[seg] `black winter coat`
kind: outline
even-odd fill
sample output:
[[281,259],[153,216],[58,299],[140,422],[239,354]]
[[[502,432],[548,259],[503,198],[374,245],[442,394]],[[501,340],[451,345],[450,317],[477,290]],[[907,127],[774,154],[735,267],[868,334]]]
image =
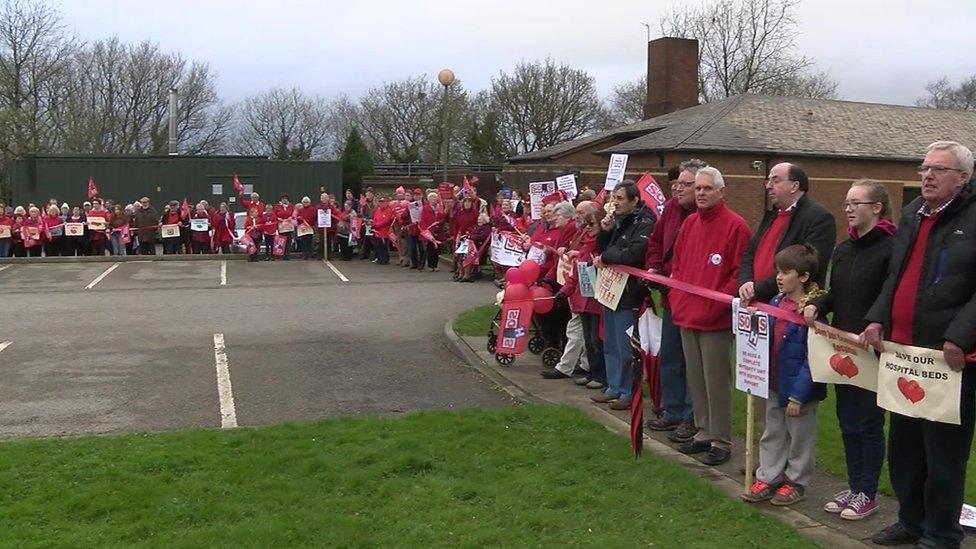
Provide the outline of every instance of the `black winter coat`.
[[[913,345],[941,349],[946,340],[953,342],[969,354],[976,346],[976,179],[971,179],[949,205],[941,211],[931,230],[922,265],[913,321]],[[866,321],[883,323],[886,336],[891,334],[892,301],[898,282],[907,263],[919,230],[920,218],[917,212],[924,202],[920,196],[903,209],[898,234],[895,239],[886,280],[879,296],[866,316]]]
[[887,273],[895,237],[876,227],[856,240],[850,239],[842,242],[835,248],[831,262],[829,293],[813,301],[821,316],[834,313],[832,325],[839,329],[857,334],[861,333],[869,322],[864,318],[880,293]]
[[[832,214],[805,193],[798,201],[790,217],[789,223],[775,249],[775,254],[793,244],[810,244],[818,251],[819,269],[815,281],[823,287],[828,264],[826,260],[830,256],[836,241],[836,224]],[[755,283],[756,300],[767,303],[778,293],[775,277],[775,272],[763,280],[755,280],[754,269],[755,251],[761,239],[778,212],[774,209],[766,212],[757,230],[750,241],[742,258],[739,274],[739,286],[751,280]]]
[[[608,265],[624,265],[644,269],[648,238],[653,229],[657,217],[641,201],[637,208],[625,217],[616,219],[612,230],[599,233],[597,240],[601,261]],[[617,310],[638,308],[647,294],[642,290],[639,278],[629,277],[624,291],[618,304]]]

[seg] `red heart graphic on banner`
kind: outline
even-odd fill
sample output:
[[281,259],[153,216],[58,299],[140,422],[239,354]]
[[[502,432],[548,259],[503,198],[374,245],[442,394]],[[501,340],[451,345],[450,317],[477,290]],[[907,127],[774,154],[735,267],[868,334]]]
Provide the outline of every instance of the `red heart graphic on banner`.
[[850,356],[843,356],[839,354],[835,354],[830,357],[829,362],[832,369],[842,376],[847,377],[852,379],[859,374],[859,370],[853,360]]
[[897,384],[899,389],[903,396],[914,404],[924,399],[925,397],[925,390],[914,380],[909,381],[903,377],[898,377]]

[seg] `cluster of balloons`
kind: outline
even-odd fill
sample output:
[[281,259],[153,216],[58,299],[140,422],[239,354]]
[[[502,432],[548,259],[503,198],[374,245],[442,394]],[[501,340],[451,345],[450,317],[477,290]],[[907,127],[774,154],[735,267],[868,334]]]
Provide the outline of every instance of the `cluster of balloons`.
[[540,265],[532,260],[525,260],[517,267],[510,268],[505,272],[506,286],[504,293],[504,302],[533,300],[533,312],[537,314],[545,314],[552,310],[554,304],[552,291],[541,285],[529,286],[539,278],[540,272]]

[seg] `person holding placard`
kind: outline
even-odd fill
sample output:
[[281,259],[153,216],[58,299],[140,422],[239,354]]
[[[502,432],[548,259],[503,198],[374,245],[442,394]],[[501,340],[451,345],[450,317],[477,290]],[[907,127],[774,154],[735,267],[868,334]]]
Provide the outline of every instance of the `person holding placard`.
[[377,257],[375,262],[379,265],[389,265],[389,240],[391,233],[391,228],[394,218],[393,212],[389,205],[388,199],[384,196],[379,199],[378,206],[373,211],[372,223],[373,231],[373,248]]
[[182,240],[180,235],[170,236],[168,237],[165,230],[166,226],[175,227],[180,229],[180,234],[185,221],[182,214],[179,201],[171,200],[165,208],[163,213],[159,220],[158,224],[161,225],[161,234],[163,242],[163,251],[164,255],[170,255],[182,253],[180,251]]
[[[877,181],[862,179],[854,182],[847,193],[844,208],[847,217],[849,238],[835,247],[831,263],[829,292],[804,307],[803,314],[811,328],[817,319],[833,313],[831,325],[843,331],[859,334],[867,327],[866,315],[881,291],[891,255],[896,227],[890,220],[890,200],[885,186]],[[885,451],[884,432],[884,410],[878,406],[875,392],[853,385],[837,384],[836,389],[836,413],[843,439],[849,488],[837,494],[823,507],[827,512],[838,513],[843,519],[858,520],[869,516],[877,510],[875,499]]]
[[298,223],[296,230],[298,245],[298,249],[301,254],[301,260],[311,260],[314,254],[313,239],[318,221],[318,208],[312,206],[310,198],[306,196],[302,198],[301,203],[296,205],[295,213],[295,217]]
[[319,258],[324,259],[329,255],[325,252],[333,252],[338,219],[342,216],[342,213],[334,202],[329,194],[323,192],[320,196],[320,202],[315,209],[316,213],[314,225],[318,239],[317,252]]
[[110,255],[117,256],[122,256],[126,255],[126,248],[123,239],[123,230],[127,229],[129,222],[129,217],[122,206],[117,204],[114,207],[109,225],[110,233],[109,239],[110,245]]
[[211,247],[212,240],[210,230],[210,222],[211,216],[206,210],[206,206],[201,202],[196,205],[194,211],[190,217],[190,238],[194,254],[211,254],[213,251]]
[[85,255],[84,248],[85,217],[80,206],[74,206],[69,214],[65,219],[65,250],[64,255],[69,256],[80,256]]
[[[807,352],[807,326],[776,319],[771,316],[769,329],[773,336],[770,340],[768,391],[765,414],[765,426],[759,445],[759,465],[754,482],[742,499],[747,502],[753,503],[770,500],[773,505],[787,506],[805,499],[806,490],[813,477],[817,430],[817,411],[820,401],[827,397],[825,384],[813,382]],[[818,270],[817,252],[812,246],[797,244],[783,249],[775,255],[777,289],[779,293],[770,301],[770,305],[796,313],[820,290],[812,278]]]
[[[671,290],[668,296],[675,325],[680,328],[688,387],[691,392],[695,423],[700,430],[691,439],[680,446],[679,451],[686,454],[709,453],[703,461],[710,466],[729,461],[731,454],[732,420],[730,350],[733,344],[730,305],[683,291]],[[749,242],[750,232],[745,220],[725,204],[725,178],[714,167],[702,167],[696,173],[694,185],[696,212],[689,215],[682,225],[674,246],[671,278],[707,289],[728,294],[735,292],[742,254]]]
[[61,214],[61,209],[55,204],[48,206],[47,212],[42,216],[45,226],[44,232],[46,239],[44,246],[44,250],[45,256],[50,257],[65,255],[64,220]]
[[108,239],[109,224],[112,218],[111,213],[105,208],[102,200],[96,197],[92,201],[92,209],[86,214],[87,227],[90,238],[89,244],[90,248],[90,255],[97,256],[104,256]]
[[[616,185],[610,198],[615,205],[614,213],[603,218],[600,223],[601,230],[597,238],[597,251],[592,262],[597,269],[615,265],[625,265],[639,268],[643,267],[646,254],[647,239],[653,230],[655,222],[655,214],[648,209],[641,199],[640,192],[632,181],[626,180]],[[629,409],[631,403],[634,351],[627,330],[636,325],[638,308],[646,295],[635,277],[629,277],[615,310],[602,305],[604,324],[604,355],[607,377],[606,390],[590,398],[597,403],[608,403],[611,409],[620,410]]]
[[427,196],[427,201],[422,208],[418,228],[428,271],[433,272],[438,271],[439,253],[439,244],[433,240],[437,240],[437,236],[443,232],[442,226],[445,221],[445,213],[440,201],[438,193],[430,192]]
[[295,221],[294,217],[295,211],[295,206],[290,203],[290,197],[286,194],[282,194],[279,199],[279,203],[275,205],[273,211],[277,225],[278,234],[285,236],[285,250],[282,260],[290,260],[289,254],[292,248],[292,242],[295,230]]
[[21,235],[28,257],[40,257],[43,250],[43,246],[44,230],[45,226],[43,221],[40,217],[40,210],[36,207],[31,207],[28,212],[28,216],[23,221],[21,225]]
[[[254,206],[248,210],[244,225],[244,235],[242,235],[242,241],[245,245],[245,251],[248,261],[253,262],[258,260],[258,255],[261,245],[263,233],[262,227],[263,219],[263,214],[258,211]],[[250,245],[247,244],[250,239]]]
[[0,258],[5,258],[11,256],[13,233],[14,218],[5,211],[0,211]]
[[880,545],[914,543],[926,547],[958,547],[965,536],[959,521],[974,430],[976,383],[973,365],[964,358],[976,348],[976,193],[973,152],[957,142],[941,141],[931,144],[918,170],[921,180],[921,196],[903,208],[898,233],[895,238],[887,276],[879,296],[864,319],[870,322],[861,335],[863,341],[883,352],[885,337],[894,343],[940,350],[947,367],[962,374],[958,425],[891,413],[889,433],[889,468],[891,483],[899,502],[898,522],[877,533],[871,540]]

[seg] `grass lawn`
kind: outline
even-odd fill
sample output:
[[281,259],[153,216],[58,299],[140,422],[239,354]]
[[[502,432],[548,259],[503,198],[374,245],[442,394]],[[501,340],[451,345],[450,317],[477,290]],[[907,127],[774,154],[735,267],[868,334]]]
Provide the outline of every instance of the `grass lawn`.
[[493,303],[489,303],[466,311],[457,316],[453,323],[454,333],[461,337],[480,336],[487,336],[489,325],[499,308]]
[[202,430],[157,434],[5,442],[0,445],[0,545],[7,547],[50,546],[285,546],[298,545],[376,547],[485,546],[539,546],[804,547],[815,546],[786,525],[725,496],[686,470],[650,455],[634,461],[626,438],[615,436],[574,408],[526,406],[493,411],[423,412],[396,418],[371,417],[228,431]]

